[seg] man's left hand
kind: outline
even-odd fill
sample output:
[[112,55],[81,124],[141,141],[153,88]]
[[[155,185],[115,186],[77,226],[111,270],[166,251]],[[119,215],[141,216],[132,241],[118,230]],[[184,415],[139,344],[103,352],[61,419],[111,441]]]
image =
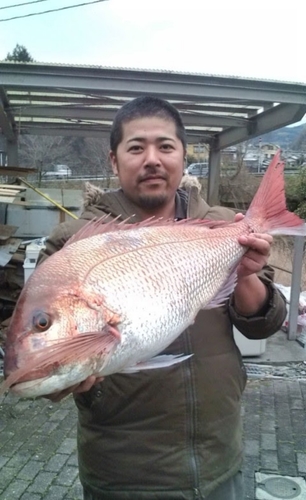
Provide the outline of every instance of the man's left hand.
[[[273,238],[271,235],[264,233],[253,233],[247,236],[240,236],[238,240],[240,244],[248,248],[247,252],[244,255],[237,269],[238,278],[242,278],[261,271],[265,265],[267,265],[271,250],[271,246],[273,242]],[[235,217],[235,222],[242,220],[244,216],[238,213]]]
[[244,255],[239,265],[237,270],[238,278],[246,277],[252,274],[257,273],[262,270],[265,265],[267,265],[270,254],[271,249],[271,245],[273,241],[273,237],[268,234],[263,234],[253,233],[248,236],[241,236],[238,240],[241,245],[248,247],[247,251]]

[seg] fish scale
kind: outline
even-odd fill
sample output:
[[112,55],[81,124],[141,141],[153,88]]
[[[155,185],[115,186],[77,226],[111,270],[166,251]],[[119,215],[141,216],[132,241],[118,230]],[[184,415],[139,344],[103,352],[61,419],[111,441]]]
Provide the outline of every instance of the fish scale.
[[[201,307],[205,307],[216,294],[221,285],[225,282],[231,268],[239,259],[244,250],[236,241],[236,235],[246,233],[247,225],[243,223],[238,223],[229,230],[227,240],[222,239],[222,244],[218,250],[214,250],[209,230],[205,227],[189,226],[144,228],[126,233],[122,231],[121,237],[125,242],[124,254],[122,256],[122,240],[117,238],[120,247],[116,249],[116,241],[109,242],[104,246],[112,245],[111,258],[105,261],[100,256],[101,262],[93,267],[86,277],[87,287],[106,298],[105,306],[118,314],[123,320],[117,327],[122,336],[122,341],[102,374],[106,375],[115,372],[126,363],[135,364],[140,355],[144,359],[153,356],[165,348],[191,322]],[[92,245],[98,248],[102,248],[105,235],[98,235]],[[222,235],[221,230],[216,228],[213,240],[218,241]],[[75,251],[72,244],[71,252]],[[202,287],[205,280],[206,286]]]

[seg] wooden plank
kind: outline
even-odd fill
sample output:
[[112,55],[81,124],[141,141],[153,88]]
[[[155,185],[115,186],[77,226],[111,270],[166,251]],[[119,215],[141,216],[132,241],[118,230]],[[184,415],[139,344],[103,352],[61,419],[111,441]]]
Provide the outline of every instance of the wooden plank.
[[19,194],[19,192],[15,190],[6,189],[0,188],[0,195],[8,196],[12,196],[14,197]]
[[19,191],[17,190],[25,190],[26,188],[26,187],[18,185],[12,184],[1,184],[0,182],[0,188],[6,188],[15,190]]
[[21,191],[19,190],[14,189],[10,188],[5,188],[0,186],[0,190],[3,192],[7,192],[14,193],[16,195]]
[[5,167],[1,166],[0,169],[0,175],[14,176],[26,176],[29,174],[38,172],[37,171],[37,169],[33,168],[17,167],[9,166]]
[[22,192],[25,192],[27,188],[22,186],[16,185],[4,184],[0,184],[0,190],[5,193],[9,191],[15,193],[15,195],[16,195]]

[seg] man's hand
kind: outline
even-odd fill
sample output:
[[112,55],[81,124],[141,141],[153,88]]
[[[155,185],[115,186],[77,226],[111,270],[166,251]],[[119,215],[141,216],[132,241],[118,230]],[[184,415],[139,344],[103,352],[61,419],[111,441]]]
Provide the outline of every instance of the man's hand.
[[75,393],[80,393],[89,391],[94,385],[104,380],[104,377],[100,377],[93,375],[91,376],[90,376],[82,382],[74,385],[62,391],[56,392],[45,396],[46,398],[51,400],[53,402],[58,402],[72,393],[77,394]]
[[[247,236],[241,236],[238,240],[241,245],[248,247],[247,251],[243,257],[237,269],[238,278],[245,277],[258,272],[262,270],[265,265],[267,265],[271,250],[271,246],[273,242],[273,238],[271,235],[263,233],[253,233]],[[238,222],[244,218],[243,214],[238,213],[233,221]]]
[[238,240],[241,245],[248,247],[248,249],[241,261],[237,270],[238,278],[245,277],[258,272],[262,270],[265,265],[267,265],[270,254],[271,249],[271,245],[273,242],[273,238],[271,235],[267,234],[252,233],[251,235],[247,236],[241,236]]
[[[264,233],[262,234],[253,233],[247,236],[241,236],[238,240],[241,245],[248,247],[248,249],[242,258],[237,270],[238,280],[234,293],[235,309],[242,315],[248,316],[256,314],[264,305],[268,298],[268,292],[267,288],[259,278],[256,273],[262,270],[265,265],[267,265],[273,240],[272,236]],[[243,214],[236,214],[234,221],[238,222],[244,218]]]

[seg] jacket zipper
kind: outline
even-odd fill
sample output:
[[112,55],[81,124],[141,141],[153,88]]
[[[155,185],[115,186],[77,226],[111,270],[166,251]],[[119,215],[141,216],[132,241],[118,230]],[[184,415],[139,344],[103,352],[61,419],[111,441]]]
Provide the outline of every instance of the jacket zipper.
[[[196,425],[196,412],[194,380],[192,374],[192,360],[188,360],[184,365],[186,380],[186,391],[187,413],[188,418],[187,419],[187,436],[189,441],[190,451],[190,468],[193,478],[193,485],[194,499],[197,500],[202,498],[199,490],[199,476],[195,449],[196,431],[195,433]],[[192,353],[192,348],[188,330],[184,336],[185,352]]]
[[[199,489],[199,475],[196,457],[195,446],[195,441],[196,437],[195,432],[196,423],[195,392],[194,381],[192,375],[192,359],[185,362],[184,366],[187,384],[186,383],[187,405],[189,412],[190,419],[189,424],[187,419],[187,433],[189,434],[190,444],[190,467],[194,483],[193,491],[194,495],[194,500],[201,500],[202,496]],[[184,337],[184,343],[186,347],[186,351],[190,354],[192,353],[192,347],[190,339],[189,331],[188,328]],[[187,218],[191,218],[191,192],[193,188],[191,188],[188,198],[187,207]]]

